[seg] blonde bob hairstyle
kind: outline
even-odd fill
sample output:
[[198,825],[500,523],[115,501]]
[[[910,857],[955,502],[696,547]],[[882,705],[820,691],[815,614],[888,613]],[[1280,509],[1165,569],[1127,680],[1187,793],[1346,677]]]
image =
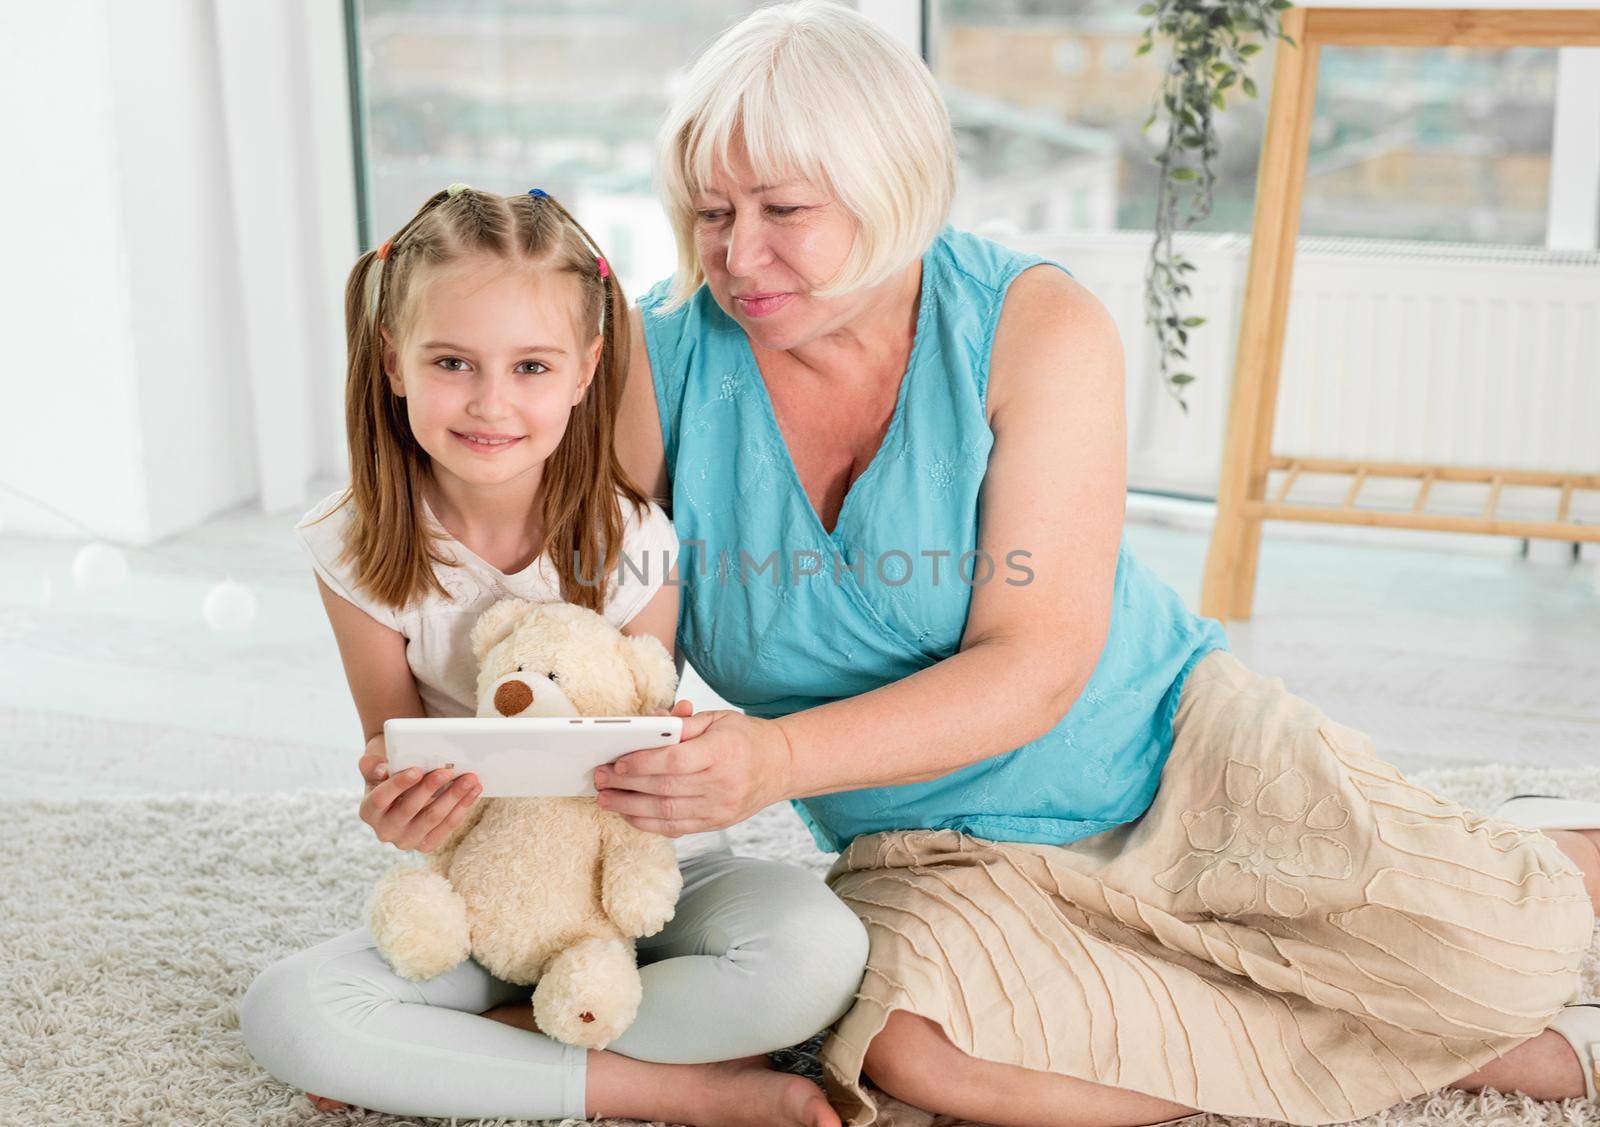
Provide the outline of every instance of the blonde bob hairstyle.
[[667,309],[683,304],[706,278],[695,245],[695,196],[726,163],[731,145],[740,143],[761,183],[801,176],[831,194],[856,223],[856,240],[841,270],[815,294],[826,298],[882,283],[921,257],[946,222],[955,188],[955,147],[949,117],[931,73],[918,55],[862,14],[834,3],[804,0],[761,8],[724,32],[694,63],[662,126],[657,151],[658,187],[677,242],[678,264]]

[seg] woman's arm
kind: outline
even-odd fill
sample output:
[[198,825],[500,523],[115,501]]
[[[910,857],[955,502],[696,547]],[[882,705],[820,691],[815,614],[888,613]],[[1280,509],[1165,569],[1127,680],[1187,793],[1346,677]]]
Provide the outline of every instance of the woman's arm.
[[671,516],[671,499],[659,413],[656,402],[650,362],[646,348],[641,311],[636,304],[629,309],[630,341],[628,373],[615,426],[614,443],[619,460],[628,476]]
[[[659,504],[670,518],[671,500],[660,421],[640,309],[636,304],[629,309],[631,339],[628,374],[616,422],[614,439],[618,457],[629,476]],[[682,676],[684,660],[674,652],[679,609],[678,569],[674,563],[664,584],[640,612],[622,628],[623,635],[653,634],[673,657],[678,676]]]
[[[992,352],[989,393],[995,439],[980,497],[980,547],[995,564],[993,579],[974,588],[959,653],[911,676],[860,696],[792,714],[777,721],[791,748],[791,797],[928,780],[1039,738],[1069,711],[1099,661],[1109,628],[1115,571],[1124,517],[1126,482],[1125,392],[1122,349],[1114,321],[1093,294],[1056,268],[1040,265],[1021,273],[1008,291]],[[1032,578],[1007,566],[1008,554],[1022,550]]]
[[[619,811],[639,828],[672,835],[733,824],[776,800],[929,780],[1027,743],[1050,729],[1069,711],[1098,662],[1108,632],[1126,489],[1125,396],[1121,343],[1110,315],[1090,292],[1051,266],[1026,270],[1008,290],[991,357],[989,397],[995,439],[981,493],[979,546],[996,564],[992,580],[974,587],[960,652],[924,670],[871,692],[769,721],[721,710],[688,718],[680,745],[632,754],[596,772],[603,807]],[[1029,582],[1006,564],[1012,551],[1028,551]]]

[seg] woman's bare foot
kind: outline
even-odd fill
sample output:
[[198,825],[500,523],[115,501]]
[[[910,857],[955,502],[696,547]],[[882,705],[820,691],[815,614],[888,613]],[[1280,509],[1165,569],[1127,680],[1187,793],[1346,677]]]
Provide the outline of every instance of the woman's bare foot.
[[346,1110],[350,1105],[346,1103],[307,1093],[307,1098],[319,1111],[328,1112],[334,1112]]

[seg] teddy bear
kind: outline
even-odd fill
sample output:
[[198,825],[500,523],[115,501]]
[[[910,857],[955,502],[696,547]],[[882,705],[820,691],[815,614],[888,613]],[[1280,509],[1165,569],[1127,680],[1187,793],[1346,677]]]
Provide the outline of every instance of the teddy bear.
[[[642,993],[633,940],[657,933],[672,917],[683,884],[671,838],[634,828],[615,811],[602,810],[593,796],[480,798],[447,840],[416,866],[398,866],[379,880],[367,905],[367,922],[380,952],[396,973],[412,981],[433,978],[471,956],[498,978],[518,985],[535,985],[531,1003],[540,1030],[567,1044],[600,1050],[632,1024]],[[672,705],[677,679],[672,658],[652,635],[624,636],[595,612],[573,604],[507,598],[487,608],[473,626],[469,642],[479,669],[476,685],[479,717],[645,715]]]

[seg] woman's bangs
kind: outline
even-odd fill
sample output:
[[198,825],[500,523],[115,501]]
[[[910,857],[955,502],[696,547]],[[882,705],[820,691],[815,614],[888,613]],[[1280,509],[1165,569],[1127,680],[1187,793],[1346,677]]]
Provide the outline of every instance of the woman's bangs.
[[758,76],[739,93],[720,94],[706,106],[700,125],[688,140],[684,163],[691,176],[690,195],[704,189],[728,163],[734,144],[741,143],[758,184],[771,184],[799,178],[824,187],[829,183],[821,160],[821,144],[813,134],[818,116],[810,114],[779,114],[778,107],[785,99],[775,90],[771,75]]

